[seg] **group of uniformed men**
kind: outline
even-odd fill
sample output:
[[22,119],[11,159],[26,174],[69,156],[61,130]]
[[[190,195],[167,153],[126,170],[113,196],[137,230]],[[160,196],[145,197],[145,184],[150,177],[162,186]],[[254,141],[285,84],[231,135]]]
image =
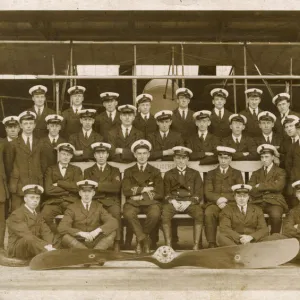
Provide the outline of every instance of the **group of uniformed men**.
[[[45,106],[47,87],[38,84],[29,89],[34,106],[18,116],[8,116],[3,121],[7,135],[0,143],[0,166],[2,179],[0,183],[0,247],[4,246],[5,218],[10,214],[7,220],[8,232],[8,254],[13,257],[28,258],[44,251],[51,251],[61,247],[108,249],[113,246],[115,251],[120,251],[121,229],[121,213],[137,239],[136,253],[149,253],[152,242],[157,243],[157,229],[160,223],[164,234],[165,244],[171,246],[176,237],[171,225],[173,215],[180,213],[190,214],[194,221],[194,251],[201,247],[201,235],[204,224],[208,247],[242,244],[269,239],[269,231],[263,214],[268,213],[271,234],[281,232],[282,215],[291,209],[284,231],[286,235],[300,238],[298,226],[300,222],[300,180],[300,129],[299,114],[290,110],[290,95],[281,92],[272,99],[280,114],[276,117],[273,113],[259,109],[263,91],[256,88],[246,90],[248,108],[238,114],[231,113],[225,107],[228,92],[220,87],[211,91],[213,110],[191,111],[188,106],[194,94],[188,88],[179,88],[176,92],[178,108],[173,111],[165,110],[157,112],[154,116],[150,113],[152,98],[150,94],[139,95],[136,99],[136,105],[118,105],[119,94],[111,92],[99,94],[105,111],[97,115],[97,110],[83,108],[85,87],[77,86],[69,88],[71,106],[60,115]],[[232,161],[249,161],[261,159],[262,167],[254,172],[246,185],[240,171],[230,166]],[[189,160],[199,161],[200,165],[219,164],[214,170],[208,172],[202,180],[199,172],[189,167]],[[157,160],[175,162],[175,167],[167,171],[163,178],[160,170],[147,162]],[[132,166],[126,169],[122,180],[119,169],[110,165],[108,161],[124,163],[137,162]],[[94,165],[83,170],[70,162],[84,162],[95,161]],[[58,227],[54,220],[57,215],[64,215]],[[121,209],[121,191],[127,200]],[[138,217],[140,213],[147,214],[143,224]],[[218,244],[216,240],[218,224],[220,228]]]

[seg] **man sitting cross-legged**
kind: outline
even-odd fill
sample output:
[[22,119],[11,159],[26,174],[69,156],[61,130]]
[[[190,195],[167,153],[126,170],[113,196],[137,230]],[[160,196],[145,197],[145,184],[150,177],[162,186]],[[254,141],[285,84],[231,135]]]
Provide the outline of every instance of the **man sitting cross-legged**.
[[98,201],[93,201],[93,197],[96,193],[95,190],[98,186],[97,182],[89,180],[78,181],[77,183],[81,200],[70,205],[65,212],[64,216],[58,227],[58,231],[62,236],[62,246],[69,248],[79,248],[83,249],[88,248],[106,250],[113,245],[118,225],[118,221],[108,213]]

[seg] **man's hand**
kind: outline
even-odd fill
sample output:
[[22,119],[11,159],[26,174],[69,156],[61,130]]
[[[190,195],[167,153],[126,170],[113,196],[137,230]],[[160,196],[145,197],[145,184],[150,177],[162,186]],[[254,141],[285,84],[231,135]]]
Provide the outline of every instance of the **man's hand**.
[[150,186],[151,187],[144,187],[141,192],[143,193],[146,192],[150,192],[154,190],[154,187]]
[[208,156],[213,156],[215,154],[212,152],[205,152],[205,155]]
[[83,155],[83,150],[75,150],[74,153],[75,156],[78,156]]
[[96,229],[90,232],[90,236],[94,239],[102,232],[102,229],[100,228],[96,228]]
[[48,251],[52,251],[57,249],[55,248],[50,244],[47,245],[43,247]]
[[259,183],[255,185],[256,188],[260,187],[259,186]]
[[91,242],[92,240],[93,242],[93,237],[91,236],[89,232],[78,232],[77,235],[78,235],[85,239],[85,241]]
[[130,199],[134,201],[139,201],[143,200],[143,196],[141,195],[137,195],[135,196],[131,196]]
[[298,229],[298,224],[295,224],[294,227],[296,229]]
[[218,205],[217,205],[220,209],[224,209],[222,208],[226,207],[227,203],[222,203]]
[[169,202],[173,205],[173,206],[175,209],[175,210],[180,212],[182,211],[182,207],[181,202],[174,199]]
[[53,183],[53,186],[57,187],[59,185],[57,183]]
[[122,154],[123,152],[123,148],[116,148],[115,150],[115,154]]
[[184,208],[184,210],[182,211],[184,211],[190,206],[192,202],[190,201],[184,201],[183,200],[182,205]]
[[251,153],[247,152],[243,152],[244,157],[245,156],[247,156]]
[[218,205],[222,203],[227,203],[228,202],[227,198],[223,197],[221,197],[217,200],[216,204]]
[[169,150],[164,150],[163,152],[163,156],[169,156],[174,155],[174,151],[171,149],[167,149]]
[[246,244],[251,242],[252,239],[253,241],[253,237],[249,235],[240,235],[240,241],[242,244]]

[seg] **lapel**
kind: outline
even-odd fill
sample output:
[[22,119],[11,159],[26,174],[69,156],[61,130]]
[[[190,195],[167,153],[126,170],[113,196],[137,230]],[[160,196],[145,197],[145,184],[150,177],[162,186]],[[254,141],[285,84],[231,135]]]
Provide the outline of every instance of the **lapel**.
[[100,182],[101,182],[105,181],[108,176],[109,176],[111,169],[109,165],[107,164],[106,163],[105,169],[101,173],[98,167],[97,162],[94,166],[95,173],[93,174],[97,174],[97,179],[98,177]]
[[91,210],[93,202],[91,205],[89,211],[87,211],[83,205],[82,201],[80,200],[79,199],[78,204],[80,207],[80,209],[82,213],[84,216],[88,216],[88,215]]
[[97,205],[96,201],[92,200],[92,201],[87,214],[88,216],[89,217],[93,215],[96,211]]
[[237,204],[235,204],[234,207],[234,212],[238,219],[243,223],[245,223],[249,209],[249,205],[247,208],[246,216],[242,214]]
[[32,154],[32,150],[31,152],[25,143],[21,135],[20,137],[19,135],[18,139],[18,143],[19,147],[23,149],[27,154]]
[[239,145],[239,149],[243,149],[246,148],[247,144],[247,139],[242,133],[241,139]]
[[55,169],[54,170],[54,174],[55,172],[57,177],[62,179],[65,180],[69,167],[68,165],[65,176],[63,177],[60,171],[59,167],[59,163],[56,163]]
[[273,165],[270,171],[268,172],[265,180],[268,181],[273,178],[273,177],[276,172],[276,167],[274,163],[273,164]]
[[91,133],[88,139],[84,139],[86,138],[84,137],[82,129],[81,128],[78,134],[78,138],[81,144],[82,144],[86,147],[88,147],[90,144],[90,140],[92,136],[93,132],[93,130]]
[[177,118],[178,119],[182,120],[181,116],[179,112],[178,108],[174,110],[173,113],[173,117]]
[[151,172],[151,168],[149,164],[147,162],[147,165],[144,171],[144,172],[141,173],[138,168],[137,163],[133,168],[133,176],[137,182],[143,184],[150,178],[152,173]]
[[125,141],[125,136],[124,138],[123,134],[121,126],[122,125],[118,126],[117,133],[116,132],[117,137],[123,141]]
[[[155,135],[155,140],[159,145],[163,145],[164,144],[163,140],[159,131],[157,132],[156,130]],[[168,139],[170,135],[170,130],[169,133],[166,139]]]
[[186,166],[185,179],[185,180],[187,183],[190,182],[191,178],[192,180],[193,174],[193,173],[191,169],[187,167]]
[[244,220],[245,222],[246,223],[253,218],[253,210],[254,210],[250,203],[248,202],[246,215]]
[[25,206],[24,204],[23,208],[24,214],[29,218],[35,221],[37,220],[37,214],[35,217]]

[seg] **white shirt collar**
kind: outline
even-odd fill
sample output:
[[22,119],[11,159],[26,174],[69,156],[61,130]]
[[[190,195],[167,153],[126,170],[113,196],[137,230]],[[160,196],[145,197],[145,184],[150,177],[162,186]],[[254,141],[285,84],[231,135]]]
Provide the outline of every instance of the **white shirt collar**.
[[281,115],[282,118],[284,118],[288,116],[290,111],[289,109],[286,113],[282,114]]
[[186,169],[186,167],[183,169],[178,168],[180,167],[176,167],[179,172],[181,172],[185,173]]
[[59,135],[58,135],[55,137],[53,137],[49,134],[48,136],[50,141],[52,142],[54,138],[55,139],[56,143],[59,137]]
[[145,171],[146,166],[147,168],[147,163],[143,164],[145,165],[139,165],[141,164],[137,163],[138,168],[140,171],[141,167],[143,167],[143,171]]
[[35,111],[37,114],[39,109],[41,110],[41,114],[43,112],[44,108],[44,106],[38,107],[35,105],[34,106]]
[[181,115],[184,110],[187,114],[188,110],[188,107],[184,109],[183,109],[179,107],[178,109]]
[[144,119],[146,116],[148,120],[150,117],[150,113],[145,114],[141,113],[141,117]]
[[232,134],[232,137],[235,143],[238,138],[239,144],[241,142],[242,134],[238,137],[237,137]]
[[237,205],[240,211],[242,212],[242,207],[243,207],[245,212],[247,212],[247,204],[243,206]]
[[205,133],[198,131],[198,136],[200,137],[201,134],[205,141],[205,139],[208,133],[208,131],[203,132]]
[[[293,136],[294,140],[294,142],[297,142],[299,140],[299,136],[297,134],[294,138]],[[291,139],[293,138],[291,137],[290,137]]]
[[225,174],[226,174],[229,168],[229,165],[228,167],[224,169],[220,167],[219,168],[221,173],[224,173],[225,170]]
[[88,202],[90,203],[86,203],[81,200],[81,202],[84,208],[86,209],[87,204],[88,205],[88,209],[89,211],[92,201]]
[[215,107],[214,110],[217,116],[219,115],[219,111],[221,111],[221,117],[223,117],[224,113],[224,107],[220,110]]
[[14,141],[13,140],[13,139],[7,136],[7,138],[8,142]]
[[123,134],[127,131],[126,130],[127,128],[130,134],[132,127],[132,125],[128,127],[126,127],[122,124],[121,123],[121,127]]
[[87,136],[90,137],[92,131],[92,127],[91,129],[87,131],[82,128],[83,136],[84,134],[84,137],[87,132]]
[[113,120],[115,118],[116,114],[116,110],[115,110],[112,112],[106,111],[108,117],[110,117],[110,113],[111,115]]
[[30,142],[32,142],[33,136],[34,135],[28,136],[27,136],[23,133],[22,132],[22,137],[26,144],[28,137],[29,137]]
[[106,166],[106,162],[104,165],[100,165],[97,163],[96,162],[98,169],[99,167],[99,171],[101,167],[102,170],[104,170]]
[[249,107],[249,109],[252,115],[254,111],[257,116],[258,114],[258,108],[254,109],[253,109]]
[[163,138],[163,137],[165,133],[167,137],[169,133],[169,130],[165,132],[159,131],[162,138]]
[[268,135],[266,135],[263,133],[264,138],[267,139],[269,136],[269,139],[272,139],[273,135],[273,132],[271,131],[272,132]]
[[28,204],[25,204],[25,206],[32,214],[36,214],[36,212],[37,211],[33,210],[26,205]]
[[82,105],[78,107],[72,106],[73,111],[75,114],[77,109],[77,113],[79,110],[82,110]]
[[[267,168],[267,173],[270,171],[273,166],[273,163],[271,163]],[[264,166],[264,168],[265,168],[265,167]]]

